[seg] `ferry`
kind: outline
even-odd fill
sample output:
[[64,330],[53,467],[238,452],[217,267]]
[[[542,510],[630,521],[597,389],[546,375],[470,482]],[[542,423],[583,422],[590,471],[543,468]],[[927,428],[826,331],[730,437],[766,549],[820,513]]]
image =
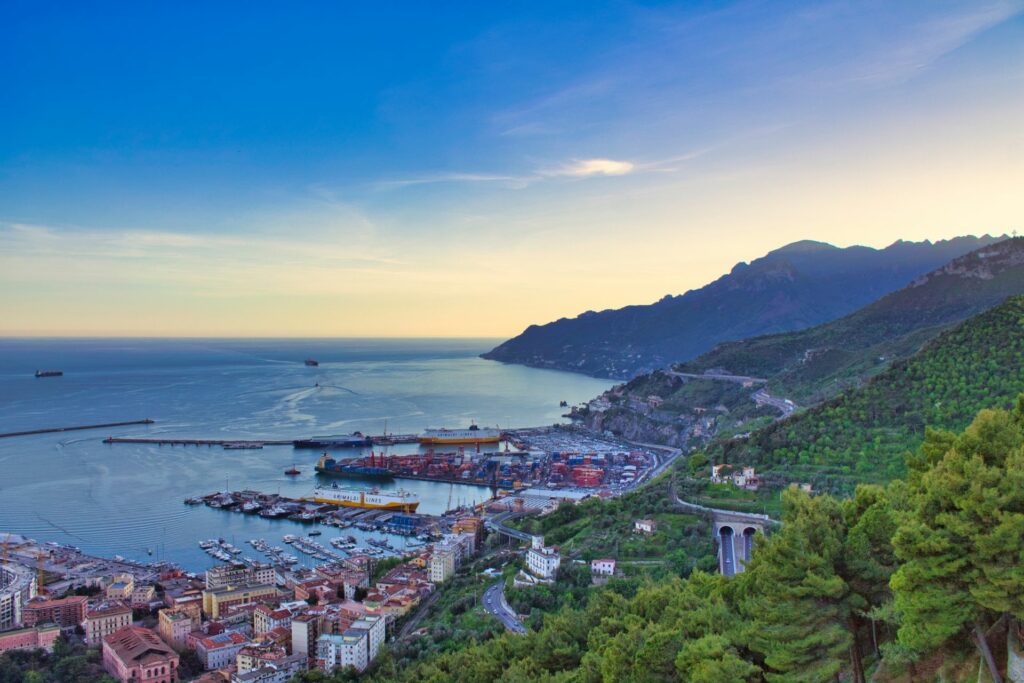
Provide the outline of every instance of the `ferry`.
[[435,445],[440,444],[467,444],[496,443],[501,440],[501,431],[495,428],[481,428],[476,425],[472,425],[467,429],[428,429],[419,435],[418,439],[421,444]]
[[332,486],[315,488],[311,496],[301,500],[346,507],[352,507],[372,509],[385,509],[415,512],[419,504],[419,500],[414,494],[400,490],[393,492],[382,492],[376,489],[371,490],[349,489]]

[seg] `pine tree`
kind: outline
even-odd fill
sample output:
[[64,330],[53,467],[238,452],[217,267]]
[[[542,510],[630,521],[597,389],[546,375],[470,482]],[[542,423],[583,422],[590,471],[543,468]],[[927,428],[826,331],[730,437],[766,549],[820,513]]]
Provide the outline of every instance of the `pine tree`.
[[928,441],[917,461],[924,462],[934,460],[937,449],[946,445],[947,450],[931,469],[910,480],[912,509],[898,529],[893,541],[898,557],[905,562],[892,578],[896,609],[900,615],[899,644],[918,654],[933,650],[957,635],[971,635],[995,682],[1002,680],[985,636],[985,625],[1005,614],[1024,617],[1024,572],[1021,568],[1021,534],[1024,530],[1024,489],[1021,468],[1024,463],[1024,410],[1020,401],[1015,412],[983,410],[963,434],[951,441],[946,434]]
[[850,608],[848,603],[850,588],[835,569],[842,556],[845,525],[838,503],[829,496],[811,497],[792,487],[783,494],[783,528],[763,543],[742,576],[745,596],[743,611],[751,619],[748,634],[751,649],[762,654],[767,667],[766,678],[771,681],[808,683],[831,681],[843,668],[853,643],[849,627]]

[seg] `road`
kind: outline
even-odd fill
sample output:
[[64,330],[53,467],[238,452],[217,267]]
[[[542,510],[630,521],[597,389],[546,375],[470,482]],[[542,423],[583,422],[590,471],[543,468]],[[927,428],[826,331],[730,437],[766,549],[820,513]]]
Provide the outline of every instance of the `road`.
[[492,517],[489,521],[490,525],[494,530],[522,541],[529,542],[532,540],[532,536],[524,532],[505,525],[504,522],[510,519],[521,517],[531,513],[525,512],[505,512]]
[[724,527],[720,536],[721,566],[722,575],[729,577],[734,576],[736,572],[735,550],[734,535],[731,528]]
[[487,612],[499,619],[506,629],[514,633],[523,634],[527,633],[525,626],[518,620],[506,601],[503,592],[504,580],[500,580],[486,589],[482,598],[483,605]]
[[[768,379],[748,376],[733,375],[726,373],[708,373],[702,374],[667,371],[668,375],[689,379],[701,379],[717,381],[725,381],[743,384],[766,384]],[[751,397],[758,405],[769,405],[781,411],[782,415],[779,419],[783,419],[791,415],[799,407],[791,401],[772,396],[763,388],[759,388]]]
[[726,373],[704,373],[700,374],[692,373],[685,373],[673,371],[667,371],[667,374],[677,377],[689,379],[702,379],[718,381],[728,381],[743,384],[747,383],[758,384],[766,383],[768,379],[747,376],[743,376]]
[[769,405],[781,411],[782,415],[779,419],[783,419],[791,415],[797,408],[796,404],[789,400],[775,397],[770,395],[763,387],[756,392],[750,397],[759,405]]
[[654,451],[655,453],[662,452],[667,452],[668,454],[658,458],[658,464],[653,468],[641,476],[628,490],[637,489],[644,482],[654,479],[665,471],[682,453],[682,449],[659,444],[654,444],[624,440],[628,443],[632,445]]

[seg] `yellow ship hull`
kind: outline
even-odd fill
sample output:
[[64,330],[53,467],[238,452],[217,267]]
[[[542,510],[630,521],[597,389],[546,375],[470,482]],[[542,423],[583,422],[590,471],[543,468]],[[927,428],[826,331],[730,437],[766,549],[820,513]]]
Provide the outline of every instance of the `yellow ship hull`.
[[415,512],[419,505],[419,501],[409,502],[391,502],[378,504],[367,502],[359,502],[314,496],[310,500],[317,503],[368,509],[385,509],[402,511],[407,512]]

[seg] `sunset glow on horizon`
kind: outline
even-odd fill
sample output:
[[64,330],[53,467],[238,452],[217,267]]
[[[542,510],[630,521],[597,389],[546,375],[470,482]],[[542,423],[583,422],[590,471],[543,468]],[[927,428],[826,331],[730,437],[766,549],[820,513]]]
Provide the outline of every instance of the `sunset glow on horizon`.
[[533,4],[532,9],[479,5],[362,7],[315,3],[296,7],[14,4],[4,10],[0,171],[0,335],[147,336],[513,336],[529,325],[683,293],[789,242],[805,239],[883,247],[895,241],[1011,233],[1024,223],[1024,1],[821,3],[669,3]]

